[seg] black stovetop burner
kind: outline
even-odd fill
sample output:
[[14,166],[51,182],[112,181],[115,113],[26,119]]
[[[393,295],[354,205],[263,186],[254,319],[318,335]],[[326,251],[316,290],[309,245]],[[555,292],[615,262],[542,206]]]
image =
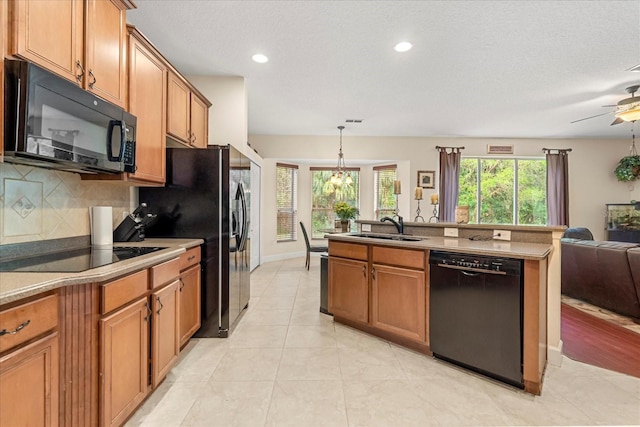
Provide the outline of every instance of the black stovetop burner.
[[55,252],[3,261],[0,261],[0,272],[79,272],[106,265],[165,249],[165,247],[121,247],[115,246],[106,248],[100,247],[86,247],[59,252]]

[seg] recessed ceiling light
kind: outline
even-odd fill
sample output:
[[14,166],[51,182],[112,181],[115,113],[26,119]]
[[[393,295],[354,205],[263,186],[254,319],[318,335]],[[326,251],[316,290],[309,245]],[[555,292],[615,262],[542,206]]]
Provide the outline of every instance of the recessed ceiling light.
[[394,48],[395,51],[400,52],[405,52],[409,51],[412,47],[413,46],[411,43],[407,42],[401,42],[397,44],[396,44]]
[[268,62],[269,58],[262,54],[254,54],[252,57],[253,61],[257,62],[258,63],[264,63]]

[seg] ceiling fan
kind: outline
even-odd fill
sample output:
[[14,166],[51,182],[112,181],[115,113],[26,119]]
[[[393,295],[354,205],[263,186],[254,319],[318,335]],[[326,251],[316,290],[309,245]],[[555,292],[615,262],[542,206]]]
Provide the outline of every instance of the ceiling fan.
[[628,87],[625,89],[631,96],[620,101],[615,105],[606,105],[602,107],[615,107],[615,110],[576,120],[570,123],[574,123],[602,116],[613,113],[615,114],[616,118],[610,125],[616,125],[625,122],[633,122],[640,119],[640,95],[636,97],[635,93],[640,89],[640,85],[634,85]]

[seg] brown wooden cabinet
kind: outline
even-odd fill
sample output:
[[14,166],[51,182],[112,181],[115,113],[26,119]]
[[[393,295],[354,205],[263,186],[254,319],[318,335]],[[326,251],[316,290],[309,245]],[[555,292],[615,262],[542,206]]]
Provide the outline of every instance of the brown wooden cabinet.
[[174,72],[170,72],[168,77],[167,98],[168,103],[167,112],[167,133],[170,137],[190,146],[196,148],[206,148],[208,143],[208,109],[211,104],[198,94],[181,76]]
[[372,292],[371,326],[417,341],[425,341],[426,333],[426,287],[424,271],[420,271],[377,264],[372,264]]
[[71,81],[107,100],[122,107],[126,107],[126,57],[125,42],[126,10],[132,8],[133,4],[127,0],[61,0],[57,1],[43,0],[21,0],[12,2],[12,44],[10,54],[29,60]]
[[172,283],[152,293],[151,297],[153,314],[151,340],[152,340],[152,387],[157,387],[177,360],[180,349],[179,333],[180,323],[180,297],[179,290],[180,284],[179,280],[174,280]]
[[0,358],[0,426],[58,426],[58,338],[57,333],[52,333],[26,346],[11,352]]
[[367,323],[369,319],[368,298],[369,294],[368,285],[368,263],[364,261],[345,259],[330,256],[329,261],[329,311],[336,316],[342,317],[360,322]]
[[190,268],[185,271],[181,272],[180,301],[180,345],[184,346],[198,329],[201,325],[200,303],[201,297],[200,291],[201,283],[200,266],[197,265]]
[[0,426],[58,426],[59,379],[58,325],[58,294],[50,294],[33,300],[2,308],[0,312],[0,381]]
[[100,320],[101,349],[100,354],[101,390],[100,418],[102,426],[118,426],[122,424],[144,399],[148,392],[148,380],[149,376],[148,351],[149,323],[151,316],[147,297],[145,296]]
[[166,116],[166,91],[167,67],[161,56],[141,34],[134,27],[129,27],[129,111],[137,117],[136,140],[136,172],[128,175],[130,180],[162,184],[165,180]]

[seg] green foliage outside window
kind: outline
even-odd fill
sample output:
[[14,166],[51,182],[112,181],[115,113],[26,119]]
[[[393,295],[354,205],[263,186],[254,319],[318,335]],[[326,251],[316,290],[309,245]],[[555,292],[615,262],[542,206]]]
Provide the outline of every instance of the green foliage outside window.
[[533,224],[542,225],[546,224],[546,161],[534,159],[464,158],[461,160],[458,205],[466,205],[470,207],[470,223],[503,224]]
[[[357,208],[359,205],[359,171],[350,171],[353,183],[349,185],[343,184],[334,190],[334,186],[327,181],[331,178],[332,171],[328,169],[326,170],[312,170],[312,229],[311,234],[312,238],[322,238],[325,233],[323,230],[334,228],[334,221],[338,218],[332,208],[337,201],[343,201]],[[355,230],[355,222],[352,221],[351,227]]]

